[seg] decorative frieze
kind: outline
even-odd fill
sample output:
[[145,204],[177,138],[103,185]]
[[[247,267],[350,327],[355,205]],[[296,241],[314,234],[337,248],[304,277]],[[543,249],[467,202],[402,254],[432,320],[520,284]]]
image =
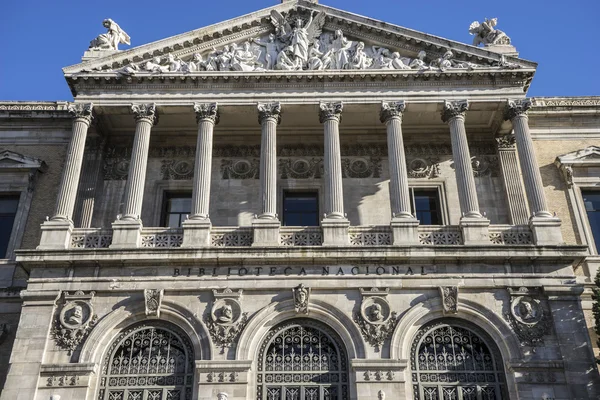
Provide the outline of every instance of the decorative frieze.
[[505,313],[505,317],[511,326],[520,341],[522,346],[527,346],[532,347],[534,352],[536,346],[544,345],[543,337],[549,334],[551,330],[552,322],[550,314],[542,302],[540,290],[522,287],[517,290],[509,289],[510,297],[509,310]]
[[227,371],[213,371],[206,374],[206,381],[210,383],[235,383],[239,381],[239,373],[234,371],[233,372]]
[[389,288],[382,290],[375,288],[368,290],[360,288],[362,299],[360,311],[355,313],[354,320],[359,327],[366,341],[374,347],[375,351],[379,351],[385,342],[393,332],[399,320],[397,313],[392,311],[389,303],[386,298],[389,293]]
[[95,295],[94,290],[86,294],[82,291],[77,291],[72,295],[67,292],[62,292],[62,304],[57,310],[57,316],[52,330],[52,334],[58,346],[72,353],[79,345],[87,336],[98,320],[97,316],[92,305],[92,301]]
[[248,314],[243,311],[241,303],[242,291],[241,289],[235,292],[228,288],[221,292],[218,290],[213,290],[214,300],[209,314],[204,316],[204,320],[213,341],[216,346],[221,347],[222,353],[227,348],[232,347],[246,325],[248,318]]
[[221,162],[221,171],[222,179],[258,179],[260,170],[260,159],[223,159]]
[[439,176],[439,159],[436,157],[426,157],[424,158],[418,157],[414,158],[407,158],[407,173],[410,178],[429,178],[427,179],[435,178]]
[[379,157],[361,158],[354,158],[342,157],[342,178],[378,178],[381,176],[382,168],[381,160]]
[[186,160],[174,160],[162,160],[161,170],[160,170],[163,180],[188,180],[192,179],[194,172],[194,166],[193,162]]

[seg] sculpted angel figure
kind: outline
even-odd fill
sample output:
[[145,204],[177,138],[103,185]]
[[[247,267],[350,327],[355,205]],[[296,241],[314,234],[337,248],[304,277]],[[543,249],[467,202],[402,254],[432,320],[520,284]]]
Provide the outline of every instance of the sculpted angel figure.
[[279,53],[278,45],[275,39],[276,39],[274,34],[269,34],[268,39],[264,41],[260,39],[253,39],[254,43],[260,46],[265,48],[266,52],[265,59],[267,63],[266,68],[268,70],[275,69],[275,65],[277,61],[277,57]]
[[279,40],[284,43],[289,43],[292,48],[292,58],[300,60],[302,68],[306,65],[309,56],[308,51],[310,45],[321,35],[323,26],[325,22],[325,12],[320,12],[315,15],[314,11],[311,12],[310,17],[306,25],[301,18],[297,18],[293,29],[283,16],[277,10],[271,10],[271,20],[276,29],[276,33]]
[[487,45],[492,44],[497,44],[508,45],[511,43],[510,39],[503,31],[495,29],[497,22],[497,18],[488,19],[486,18],[481,24],[477,21],[472,22],[469,28],[469,33],[475,36],[473,40],[473,46],[477,46],[481,44]]
[[353,69],[365,69],[369,68],[373,61],[367,54],[364,49],[365,45],[363,41],[358,42],[353,56],[351,60],[351,65]]
[[130,45],[130,37],[125,31],[121,29],[119,25],[111,19],[105,19],[103,22],[103,26],[108,29],[108,33],[101,34],[90,42],[89,49],[114,50],[118,50],[118,45],[123,44]]

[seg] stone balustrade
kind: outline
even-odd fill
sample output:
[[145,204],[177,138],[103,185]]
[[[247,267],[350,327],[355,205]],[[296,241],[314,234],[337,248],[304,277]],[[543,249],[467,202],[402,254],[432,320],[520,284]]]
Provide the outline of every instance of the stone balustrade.
[[181,247],[183,242],[183,229],[179,228],[143,228],[141,235],[141,247],[146,248],[174,248]]
[[108,248],[112,242],[112,236],[113,234],[111,229],[93,228],[75,228],[71,234],[70,249],[93,249]]
[[283,246],[293,247],[306,246],[321,246],[323,242],[323,235],[321,227],[291,227],[287,226],[280,229],[280,244]]

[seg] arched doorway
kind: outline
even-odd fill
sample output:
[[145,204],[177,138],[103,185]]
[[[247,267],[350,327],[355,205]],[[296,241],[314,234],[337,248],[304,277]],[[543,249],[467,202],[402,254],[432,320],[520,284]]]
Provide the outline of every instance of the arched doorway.
[[345,349],[338,335],[325,325],[309,319],[299,319],[284,322],[271,330],[262,344],[259,351],[257,378],[257,400],[345,400],[349,399],[348,388],[348,361]]
[[502,358],[497,347],[485,333],[471,324],[458,320],[437,320],[423,327],[418,331],[411,348],[411,363],[414,400],[508,400],[505,377]]
[[158,321],[146,321],[128,328],[121,332],[106,352],[102,367],[98,400],[192,400],[193,390],[194,354],[192,345],[187,335],[174,325]]

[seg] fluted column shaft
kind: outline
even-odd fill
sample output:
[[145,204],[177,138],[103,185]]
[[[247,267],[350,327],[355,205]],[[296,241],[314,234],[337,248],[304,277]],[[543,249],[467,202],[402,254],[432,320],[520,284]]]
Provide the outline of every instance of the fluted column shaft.
[[531,101],[527,99],[526,100],[512,101],[508,102],[505,114],[505,119],[509,119],[512,123],[516,141],[519,159],[524,181],[530,211],[534,217],[545,217],[549,218],[553,215],[548,211],[547,203],[540,173],[537,162],[533,143],[529,129],[527,111],[531,106]]
[[213,137],[214,126],[219,122],[218,103],[195,103],[194,107],[198,124],[198,133],[195,160],[195,170],[193,182],[193,191],[190,220],[209,220],[210,193],[212,163]]
[[129,170],[125,191],[123,213],[122,219],[128,221],[135,221],[140,219],[143,201],[143,196],[146,178],[146,173],[151,130],[153,125],[157,122],[155,104],[141,104],[132,106],[132,110],[134,114],[136,122],[136,126]]
[[460,206],[464,217],[471,218],[481,218],[478,201],[469,148],[466,134],[465,123],[465,115],[468,108],[468,101],[459,101],[457,102],[445,102],[444,109],[442,113],[442,120],[449,125],[451,137],[451,143],[456,175]]
[[320,103],[320,122],[324,124],[324,164],[325,186],[325,217],[329,219],[344,219],[345,217],[343,202],[343,190],[341,160],[341,154],[339,134],[339,125],[343,108],[343,104],[340,102],[336,103]]
[[505,135],[496,138],[499,158],[507,199],[507,203],[509,211],[510,223],[513,225],[523,225],[527,224],[529,218],[529,214],[527,210],[527,202],[523,188],[522,181],[517,158],[514,135]]
[[52,221],[72,221],[73,214],[77,193],[85,147],[87,132],[93,118],[92,114],[93,106],[90,102],[90,104],[72,104],[67,108],[74,118],[72,125],[72,136],[69,144],[68,151],[59,189],[55,211]]
[[388,157],[390,176],[390,200],[392,216],[398,218],[412,218],[410,200],[409,186],[402,132],[402,117],[405,107],[404,101],[400,102],[383,102],[380,116],[380,120],[386,124],[387,131]]
[[260,219],[269,219],[276,220],[277,194],[277,151],[276,142],[277,126],[280,122],[281,118],[281,107],[280,103],[258,104],[259,122],[262,128],[261,141],[260,175],[261,193],[261,212],[258,217]]

